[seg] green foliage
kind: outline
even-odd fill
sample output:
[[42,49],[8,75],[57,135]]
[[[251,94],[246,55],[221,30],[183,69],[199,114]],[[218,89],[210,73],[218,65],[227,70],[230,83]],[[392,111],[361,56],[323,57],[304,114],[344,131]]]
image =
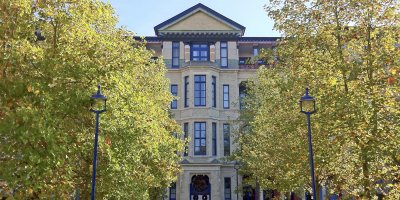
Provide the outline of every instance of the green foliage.
[[[152,53],[146,49],[144,45],[134,41],[130,32],[116,27],[117,18],[110,4],[95,0],[66,1],[38,1],[24,0],[14,1],[0,0],[0,7],[0,137],[0,179],[6,182],[9,188],[16,189],[16,198],[24,199],[31,198],[70,198],[74,191],[79,189],[82,199],[89,199],[91,186],[95,116],[90,111],[90,96],[96,92],[96,84],[102,84],[103,92],[108,98],[107,112],[101,114],[96,197],[108,199],[149,199],[149,190],[167,187],[170,182],[174,181],[179,170],[179,156],[174,152],[183,150],[183,143],[171,133],[180,131],[178,124],[170,118],[168,108],[173,97],[170,93],[168,80],[165,76],[166,70],[162,62],[157,63],[151,62]],[[38,41],[34,33],[37,28],[41,29],[46,41]]]
[[399,195],[400,159],[400,105],[398,101],[400,88],[400,49],[399,45],[400,7],[399,2],[390,0],[360,1],[339,0],[335,1],[289,1],[271,0],[269,5],[265,7],[270,17],[275,20],[275,28],[283,33],[284,37],[280,42],[274,56],[278,56],[279,62],[269,67],[260,69],[254,85],[250,86],[250,93],[246,104],[248,108],[243,115],[251,127],[251,133],[244,135],[241,139],[242,150],[238,155],[246,164],[246,169],[257,177],[263,187],[277,189],[281,191],[300,191],[310,188],[311,183],[307,134],[307,117],[299,112],[299,98],[304,95],[306,85],[311,87],[311,94],[317,98],[317,113],[312,116],[312,126],[317,180],[319,184],[328,186],[331,192],[342,192],[349,196],[365,199],[376,197],[377,191],[382,191],[387,198],[394,199]]

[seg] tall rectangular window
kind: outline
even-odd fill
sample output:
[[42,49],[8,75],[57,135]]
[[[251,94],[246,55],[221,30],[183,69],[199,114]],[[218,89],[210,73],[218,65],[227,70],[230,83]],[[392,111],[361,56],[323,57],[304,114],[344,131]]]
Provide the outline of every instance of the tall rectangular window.
[[[184,139],[186,140],[188,138],[189,130],[188,123],[184,123],[184,128],[183,126],[184,134]],[[188,156],[188,144],[185,144],[184,155],[184,156]]]
[[216,94],[216,77],[214,76],[212,76],[212,94],[213,92],[212,101],[212,107],[216,108],[217,101]]
[[229,94],[229,85],[223,85],[223,108],[225,109],[229,109],[230,105]]
[[228,124],[223,124],[223,130],[224,146],[224,156],[230,156],[230,125]]
[[194,105],[197,106],[206,106],[206,76],[204,75],[195,75],[194,80]]
[[259,52],[259,48],[257,47],[253,47],[253,56],[258,56]]
[[227,42],[221,42],[220,45],[220,55],[221,67],[226,68],[228,67],[228,46]]
[[184,83],[185,81],[184,86],[184,107],[188,107],[189,105],[189,98],[188,94],[189,84],[189,76],[185,76],[184,79]]
[[231,178],[229,177],[224,177],[224,199],[227,200],[231,200]]
[[171,109],[177,109],[178,102],[176,98],[178,95],[178,85],[174,84],[172,84],[171,87],[171,92],[175,99],[171,102]]
[[206,122],[195,122],[194,125],[194,155],[206,155]]
[[176,200],[176,183],[172,183],[169,189],[169,200]]
[[179,62],[180,56],[179,58],[180,50],[180,43],[178,42],[172,42],[172,68],[179,68]]
[[215,156],[217,155],[217,124],[213,122],[212,125],[212,155]]
[[207,44],[192,44],[191,49],[191,60],[194,61],[208,61],[209,59],[209,45]]
[[247,95],[247,90],[246,86],[247,82],[241,82],[239,85],[239,105],[241,110],[244,109],[245,109],[245,99]]

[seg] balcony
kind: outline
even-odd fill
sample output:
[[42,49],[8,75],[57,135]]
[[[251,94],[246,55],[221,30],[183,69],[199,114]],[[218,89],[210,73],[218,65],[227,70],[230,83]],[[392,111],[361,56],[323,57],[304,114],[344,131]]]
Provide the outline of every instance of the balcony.
[[262,65],[266,65],[266,62],[263,60],[262,59],[258,60],[254,60],[254,58],[252,57],[240,57],[239,60],[239,69],[257,69]]

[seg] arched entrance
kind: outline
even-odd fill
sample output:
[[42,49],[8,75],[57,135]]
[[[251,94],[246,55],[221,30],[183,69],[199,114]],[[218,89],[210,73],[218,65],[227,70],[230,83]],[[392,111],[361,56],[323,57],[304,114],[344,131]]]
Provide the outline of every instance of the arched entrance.
[[191,180],[190,187],[190,200],[211,200],[211,185],[209,181],[209,177],[206,175],[194,175]]

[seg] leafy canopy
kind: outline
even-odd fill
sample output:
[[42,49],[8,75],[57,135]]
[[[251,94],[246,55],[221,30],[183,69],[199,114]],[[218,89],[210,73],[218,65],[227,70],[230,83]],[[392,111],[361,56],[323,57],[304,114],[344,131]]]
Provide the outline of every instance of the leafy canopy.
[[[0,97],[0,183],[6,192],[15,190],[15,198],[69,198],[76,193],[80,193],[82,199],[89,199],[91,187],[95,118],[93,113],[89,112],[91,95],[96,92],[97,83],[102,86],[102,91],[108,98],[108,110],[100,116],[100,130],[96,197],[110,199],[146,199],[158,188],[164,188],[174,181],[179,170],[179,156],[174,152],[182,150],[184,144],[174,136],[172,132],[181,132],[178,124],[170,118],[168,108],[173,97],[169,91],[169,83],[165,75],[166,70],[162,61],[156,62],[151,61],[152,52],[146,50],[144,45],[134,41],[132,33],[122,28],[116,28],[117,20],[114,9],[107,3],[96,0],[65,1],[39,1],[25,0],[11,1],[1,0],[0,5]],[[41,38],[37,37],[39,29]]]
[[263,187],[285,191],[299,191],[310,190],[311,181],[309,159],[306,116],[299,112],[299,98],[304,95],[306,86],[311,87],[311,94],[317,98],[317,113],[311,116],[317,181],[321,185],[328,186],[331,192],[342,193],[350,197],[370,199],[380,194],[392,199],[398,199],[400,188],[400,132],[399,116],[400,112],[399,94],[400,88],[400,48],[398,39],[400,35],[400,2],[390,0],[356,1],[345,0],[327,1],[295,0],[297,1],[271,0],[265,8],[271,18],[275,20],[275,28],[282,33],[283,37],[275,51],[266,51],[265,56],[275,58],[278,62],[259,69],[257,79],[250,86],[244,120],[251,126],[251,133],[241,136],[242,151],[237,155],[245,162],[248,172],[257,177]]

